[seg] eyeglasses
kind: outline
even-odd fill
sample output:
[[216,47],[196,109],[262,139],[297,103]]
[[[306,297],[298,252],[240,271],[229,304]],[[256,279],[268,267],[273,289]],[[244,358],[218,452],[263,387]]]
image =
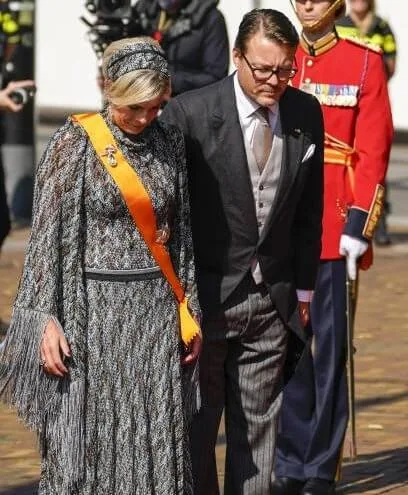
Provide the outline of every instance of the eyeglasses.
[[252,73],[254,79],[261,82],[265,82],[271,78],[275,74],[280,82],[286,81],[293,78],[297,74],[298,69],[295,65],[290,68],[277,67],[276,69],[272,68],[254,68],[250,63],[244,54],[242,52],[242,56],[249,68]]

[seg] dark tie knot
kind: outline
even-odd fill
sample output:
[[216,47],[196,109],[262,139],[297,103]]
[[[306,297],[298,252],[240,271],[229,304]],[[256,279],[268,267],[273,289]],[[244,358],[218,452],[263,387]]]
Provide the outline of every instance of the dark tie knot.
[[259,117],[262,121],[264,123],[269,126],[270,125],[269,116],[269,109],[266,107],[259,107],[256,112]]

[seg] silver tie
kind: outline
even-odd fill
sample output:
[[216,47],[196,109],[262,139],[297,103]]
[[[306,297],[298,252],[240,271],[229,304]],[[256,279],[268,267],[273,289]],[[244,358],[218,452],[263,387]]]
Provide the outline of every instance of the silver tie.
[[272,130],[269,124],[269,110],[265,107],[260,107],[255,114],[257,116],[253,137],[252,148],[260,172],[261,174],[268,160],[271,150],[273,137]]

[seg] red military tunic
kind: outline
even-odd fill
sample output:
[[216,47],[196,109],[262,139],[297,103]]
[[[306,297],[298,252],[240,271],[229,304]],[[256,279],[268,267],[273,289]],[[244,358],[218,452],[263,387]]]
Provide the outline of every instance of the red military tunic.
[[[340,235],[344,233],[365,240],[371,240],[382,207],[383,187],[393,135],[392,119],[383,62],[380,54],[352,40],[338,40],[335,33],[331,33],[310,47],[303,40],[297,51],[296,58],[299,70],[292,84],[318,97],[322,106],[326,135],[330,135],[325,150],[323,237],[321,258],[326,260],[341,258],[339,251]],[[347,167],[344,162],[351,166],[354,172]]]

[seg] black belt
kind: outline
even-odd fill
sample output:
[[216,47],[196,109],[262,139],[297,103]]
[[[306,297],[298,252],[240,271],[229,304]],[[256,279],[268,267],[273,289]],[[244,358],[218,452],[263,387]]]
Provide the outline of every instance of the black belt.
[[136,281],[157,279],[163,277],[160,267],[154,267],[150,268],[129,270],[105,270],[89,268],[85,268],[85,277],[90,280],[108,281],[121,282]]

